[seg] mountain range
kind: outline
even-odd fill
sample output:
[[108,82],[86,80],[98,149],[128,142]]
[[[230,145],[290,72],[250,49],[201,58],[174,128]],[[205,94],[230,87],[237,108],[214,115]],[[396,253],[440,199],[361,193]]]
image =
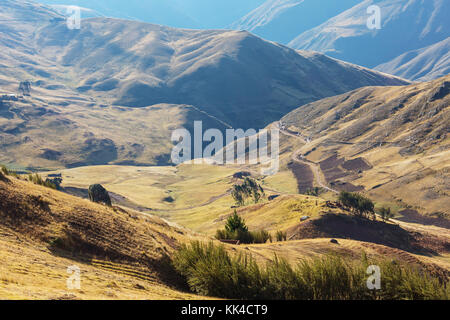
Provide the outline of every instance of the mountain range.
[[[43,159],[66,165],[135,161],[142,155],[140,163],[160,163],[156,155],[167,155],[171,144],[168,129],[177,126],[192,126],[193,115],[181,115],[180,121],[161,122],[161,116],[149,116],[155,111],[150,106],[181,106],[181,110],[188,110],[215,127],[261,128],[302,104],[368,85],[401,85],[409,83],[402,79],[343,62],[318,53],[296,51],[282,45],[264,40],[245,31],[199,30],[178,29],[139,22],[100,17],[82,20],[81,30],[69,30],[63,16],[48,7],[25,1],[6,0],[1,4],[1,18],[18,23],[2,24],[0,83],[4,92],[16,92],[20,82],[28,80],[32,87],[32,95],[19,102],[4,104],[1,124],[2,146],[7,152],[2,160],[17,161],[21,158],[24,165],[29,165],[37,154],[44,154]],[[124,139],[127,135],[114,135],[116,125],[111,125],[107,130],[101,122],[89,121],[105,112],[106,108],[122,107],[122,112],[111,111],[107,117],[111,123],[118,125],[128,117],[142,119],[142,125],[134,127],[144,130],[156,122],[167,137],[165,140],[153,138],[154,143],[143,143],[149,152],[137,152]],[[54,127],[55,140],[43,142],[36,136]],[[81,108],[86,124],[82,123],[76,108]],[[37,123],[53,123],[40,127]],[[38,112],[39,119],[30,115]],[[72,146],[66,144],[69,140],[74,142]],[[105,148],[106,152],[99,152],[99,148]]]
[[[449,10],[444,0],[425,1],[421,0],[341,0],[286,0],[216,1],[198,0],[140,1],[132,0],[125,3],[117,0],[107,1],[103,0],[95,1],[78,0],[74,1],[60,0],[42,0],[41,2],[52,6],[65,16],[68,4],[81,6],[82,18],[99,17],[112,17],[184,28],[206,29],[225,28],[248,31],[267,40],[283,44],[295,49],[312,50],[352,63],[371,68],[379,67],[386,72],[412,80],[426,81],[445,75],[445,54],[442,49],[428,50],[431,46],[436,45],[450,36],[448,21]],[[410,65],[401,65],[405,58],[415,55],[419,50],[424,50],[416,60],[425,61],[427,66],[417,75],[404,70],[415,69]],[[366,11],[372,6],[377,6],[380,10],[380,30],[369,29],[366,22],[372,18],[373,12]],[[431,74],[426,74],[427,69]]]
[[404,78],[416,81],[429,81],[446,75],[450,73],[450,36],[448,38],[435,44],[429,46],[425,48],[409,51],[386,63],[379,65],[373,69],[377,70],[390,74],[394,74]]
[[[449,35],[450,25],[449,19],[450,9],[445,0],[426,1],[422,0],[400,0],[396,1],[388,0],[366,0],[314,28],[305,32],[288,43],[290,47],[298,49],[319,51],[339,59],[372,68],[389,61],[406,52],[426,47],[446,39]],[[370,5],[375,5],[380,8],[381,29],[368,29],[367,21],[371,15],[366,12]]]
[[339,1],[331,0],[268,0],[258,7],[237,21],[230,25],[231,29],[247,30],[266,39],[286,44],[302,33],[317,26],[340,13],[352,7],[360,2],[360,0],[343,0]]

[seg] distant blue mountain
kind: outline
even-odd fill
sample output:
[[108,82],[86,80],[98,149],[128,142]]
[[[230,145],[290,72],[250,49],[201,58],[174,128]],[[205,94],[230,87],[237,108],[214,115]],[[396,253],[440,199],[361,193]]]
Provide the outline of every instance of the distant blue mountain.
[[34,0],[38,2],[51,5],[74,5],[93,10],[99,15],[135,20],[181,28],[200,28],[204,29],[223,28],[235,21],[265,1],[263,0]]
[[[359,4],[316,27],[303,33],[288,44],[291,48],[318,51],[339,59],[371,68],[391,60],[406,52],[426,47],[442,41],[450,36],[450,0],[365,0]],[[366,22],[371,15],[366,12],[370,5],[378,5],[381,10],[381,29],[369,29]]]
[[329,19],[361,2],[361,0],[266,0],[263,4],[232,24],[230,28],[240,30],[247,30],[266,39],[286,44],[302,33],[319,25]]

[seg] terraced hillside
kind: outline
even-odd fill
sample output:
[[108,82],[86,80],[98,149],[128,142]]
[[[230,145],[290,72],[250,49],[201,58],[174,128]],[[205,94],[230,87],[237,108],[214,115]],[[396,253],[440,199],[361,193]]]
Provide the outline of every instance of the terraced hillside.
[[284,139],[296,140],[293,154],[293,161],[298,161],[317,169],[328,187],[335,190],[365,191],[379,201],[388,203],[412,221],[419,217],[416,212],[438,219],[449,218],[449,139],[448,134],[450,119],[450,77],[446,76],[435,81],[398,88],[367,87],[341,95],[305,105],[290,113],[281,120]]

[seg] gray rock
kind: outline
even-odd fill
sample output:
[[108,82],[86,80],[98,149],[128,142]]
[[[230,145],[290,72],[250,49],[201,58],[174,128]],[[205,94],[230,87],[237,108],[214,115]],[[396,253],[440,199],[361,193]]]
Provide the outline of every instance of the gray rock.
[[307,216],[304,216],[300,218],[301,221],[305,221],[309,219],[311,217]]
[[335,239],[331,239],[330,242],[334,244],[339,244],[339,242]]
[[98,184],[94,184],[89,187],[88,192],[90,201],[98,203],[103,203],[108,206],[112,205],[110,197],[107,191],[102,185]]

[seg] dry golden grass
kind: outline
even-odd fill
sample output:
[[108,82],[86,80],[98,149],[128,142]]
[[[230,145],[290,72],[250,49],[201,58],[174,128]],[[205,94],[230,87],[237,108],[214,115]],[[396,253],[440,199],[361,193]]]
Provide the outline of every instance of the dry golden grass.
[[[0,298],[5,299],[154,299],[186,299],[201,298],[177,290],[177,279],[171,276],[164,257],[169,256],[182,243],[195,239],[205,239],[186,230],[170,226],[159,218],[116,207],[111,208],[10,177],[10,182],[0,182],[0,259],[4,262],[0,267]],[[81,270],[81,290],[68,290],[66,286],[67,267],[77,265]]]

